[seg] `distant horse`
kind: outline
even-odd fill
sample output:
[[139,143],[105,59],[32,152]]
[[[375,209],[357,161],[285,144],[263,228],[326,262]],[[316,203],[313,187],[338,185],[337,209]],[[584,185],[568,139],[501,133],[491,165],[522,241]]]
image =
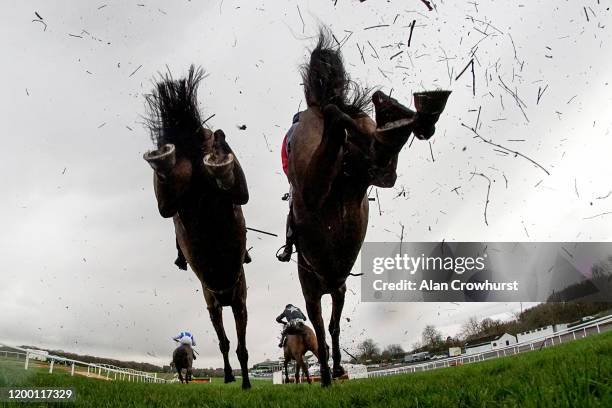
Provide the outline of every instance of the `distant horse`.
[[365,112],[369,102],[369,93],[350,80],[344,68],[340,51],[334,48],[331,33],[322,28],[316,47],[312,50],[309,63],[302,68],[302,79],[308,109],[301,113],[290,144],[288,177],[292,186],[292,209],[296,231],[296,245],[298,253],[298,273],[309,317],[316,333],[322,386],[331,385],[331,377],[321,305],[321,295],[331,294],[333,305],[329,328],[332,341],[333,378],[343,376],[339,343],[341,315],[345,299],[346,280],[350,273],[365,237],[368,220],[368,202],[367,191],[370,186],[391,187],[395,184],[398,154],[412,133],[419,139],[427,139],[433,135],[436,122],[450,92],[444,91],[416,94],[417,112],[413,112],[379,90],[371,96],[376,112],[376,124]]
[[[181,383],[187,383],[192,380],[193,351],[190,345],[186,344],[182,344],[174,350],[173,355],[173,364],[178,374],[178,377]],[[186,375],[183,379],[182,372],[183,368],[186,370]]]
[[247,203],[249,198],[246,180],[238,160],[225,140],[225,135],[222,130],[213,131],[203,128],[197,101],[197,89],[204,72],[191,66],[187,78],[174,81],[169,73],[158,82],[153,92],[146,96],[148,107],[147,123],[158,150],[145,153],[144,158],[154,170],[154,185],[159,211],[162,217],[173,219],[178,246],[191,268],[201,282],[210,317],[218,337],[224,363],[225,383],[235,381],[228,358],[229,342],[223,326],[222,307],[231,305],[236,325],[238,345],[236,350],[242,373],[242,389],[250,388],[246,342],[247,311],[246,304],[247,289],[243,265],[246,254],[246,228],[241,206]]
[[287,383],[289,382],[288,369],[288,365],[292,360],[296,360],[295,367],[295,382],[297,385],[300,381],[300,367],[303,371],[309,384],[311,383],[310,375],[308,370],[308,366],[303,357],[309,350],[318,358],[317,343],[316,335],[310,327],[303,325],[300,332],[288,333],[286,339],[283,349],[284,351],[284,364],[285,378]]

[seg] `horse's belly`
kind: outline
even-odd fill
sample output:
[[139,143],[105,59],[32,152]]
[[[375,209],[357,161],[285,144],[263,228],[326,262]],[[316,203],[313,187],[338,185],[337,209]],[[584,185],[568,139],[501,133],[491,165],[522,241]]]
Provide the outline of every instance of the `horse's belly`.
[[210,226],[205,230],[197,230],[186,228],[179,216],[174,218],[176,234],[180,247],[191,268],[204,284],[215,288],[231,286],[235,283],[243,263],[245,250],[246,234],[244,230],[244,224],[237,223],[232,227],[230,221],[225,228],[215,228]]
[[323,211],[319,213],[316,220],[307,220],[302,225],[298,225],[298,249],[313,268],[319,271],[329,270],[329,273],[335,276],[347,276],[353,267],[364,240],[367,229],[367,206],[364,212],[362,208],[357,211],[347,211],[351,214],[339,217],[337,213],[327,214]]

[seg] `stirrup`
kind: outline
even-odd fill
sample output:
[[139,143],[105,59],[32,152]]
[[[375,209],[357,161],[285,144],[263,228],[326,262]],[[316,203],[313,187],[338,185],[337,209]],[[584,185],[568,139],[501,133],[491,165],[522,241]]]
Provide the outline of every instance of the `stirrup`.
[[[291,260],[291,256],[293,252],[292,249],[288,250],[287,249],[287,245],[285,244],[278,250],[276,255],[277,259],[281,262],[288,262]],[[282,252],[279,251],[283,250],[282,251]]]

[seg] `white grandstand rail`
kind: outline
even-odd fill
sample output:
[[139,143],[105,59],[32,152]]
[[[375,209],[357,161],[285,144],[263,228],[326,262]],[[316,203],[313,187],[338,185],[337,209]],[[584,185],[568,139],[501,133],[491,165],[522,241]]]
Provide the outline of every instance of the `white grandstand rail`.
[[62,362],[71,365],[71,375],[74,376],[76,366],[83,366],[87,368],[88,375],[93,374],[106,379],[123,380],[132,382],[165,383],[170,381],[157,377],[157,373],[151,373],[127,368],[123,368],[108,364],[100,363],[101,364],[90,363],[53,355],[40,351],[25,349],[0,343],[0,346],[18,351],[4,351],[6,356],[15,354],[18,358],[22,354],[25,358],[24,369],[27,370],[29,366],[30,356],[40,356],[49,361],[49,373],[53,372],[55,362]]
[[21,352],[16,351],[3,350],[2,353],[4,356],[4,357],[8,359],[10,355],[11,356],[16,356],[14,357],[19,358],[19,356],[23,356],[25,359],[26,354]]
[[[612,315],[609,315],[596,319],[544,336],[502,348],[493,350],[485,351],[475,354],[453,357],[430,362],[395,368],[368,372],[368,378],[402,374],[406,374],[458,365],[462,365],[521,353],[535,350],[536,347],[543,348],[549,347],[549,341],[551,346],[563,343],[563,337],[567,335],[572,335],[572,341],[577,339],[576,334],[579,333],[583,334],[578,338],[583,338],[593,334],[597,334],[601,333],[601,326],[612,324]],[[597,333],[591,333],[591,329],[596,329]],[[522,349],[520,348],[528,348],[528,350]]]

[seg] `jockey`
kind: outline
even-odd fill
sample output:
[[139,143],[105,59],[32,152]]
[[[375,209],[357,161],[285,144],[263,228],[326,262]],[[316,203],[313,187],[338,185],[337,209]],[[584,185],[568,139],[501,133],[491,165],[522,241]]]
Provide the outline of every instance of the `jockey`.
[[[283,252],[277,256],[278,260],[282,262],[289,262],[293,251],[294,240],[295,242],[293,219],[291,205],[291,191],[282,200],[289,199],[289,213],[287,217],[286,228],[286,241]],[[292,125],[287,132],[283,140],[281,150],[281,158],[283,170],[287,177],[288,175],[289,155],[291,147],[291,140],[295,129],[299,121],[300,111],[293,116]]]
[[[288,333],[292,330],[300,329],[300,328],[307,319],[306,317],[299,308],[291,304],[287,304],[284,310],[276,319],[277,322],[285,325],[281,334],[281,340],[278,347],[283,347],[285,339]],[[286,318],[286,321],[282,320]]]
[[[181,331],[177,336],[173,337],[173,340],[183,345],[188,345],[191,347],[195,347],[196,345],[195,339],[192,333],[188,331]],[[193,356],[194,361],[196,358],[195,353],[192,348]]]

